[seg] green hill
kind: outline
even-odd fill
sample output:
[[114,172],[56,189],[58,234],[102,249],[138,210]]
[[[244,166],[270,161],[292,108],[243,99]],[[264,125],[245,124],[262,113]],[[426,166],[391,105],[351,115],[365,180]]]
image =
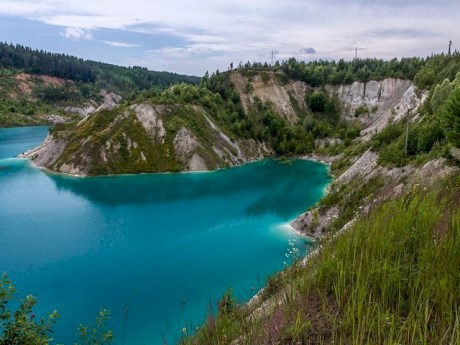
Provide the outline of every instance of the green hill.
[[50,115],[58,115],[65,121],[71,120],[75,114],[80,115],[78,109],[92,107],[95,111],[104,101],[104,96],[100,94],[102,89],[106,93],[113,93],[120,96],[124,99],[133,97],[138,91],[153,89],[164,89],[174,84],[182,82],[198,84],[201,78],[191,76],[179,75],[174,73],[150,71],[145,68],[137,67],[124,67],[93,61],[86,60],[63,54],[55,54],[15,45],[0,42],[0,126],[30,125],[56,122]]

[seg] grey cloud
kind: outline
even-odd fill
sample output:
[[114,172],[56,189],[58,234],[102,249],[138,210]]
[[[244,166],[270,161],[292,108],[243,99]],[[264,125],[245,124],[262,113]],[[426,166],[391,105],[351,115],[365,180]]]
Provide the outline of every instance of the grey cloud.
[[310,47],[306,48],[302,48],[300,51],[301,54],[315,54],[316,52],[316,51],[313,47]]
[[393,37],[416,38],[436,36],[435,32],[428,30],[419,30],[411,28],[386,28],[384,29],[378,29],[371,32],[371,35],[375,37],[380,37],[384,38]]

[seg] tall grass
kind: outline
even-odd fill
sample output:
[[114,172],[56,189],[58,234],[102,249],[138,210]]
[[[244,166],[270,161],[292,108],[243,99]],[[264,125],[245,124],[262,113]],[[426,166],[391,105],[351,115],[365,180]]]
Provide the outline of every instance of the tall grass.
[[212,328],[205,324],[194,337],[182,339],[184,344],[336,344],[460,344],[460,177],[453,177],[428,189],[416,186],[404,196],[384,203],[374,208],[370,214],[362,218],[346,233],[326,245],[320,255],[309,261],[305,267],[296,266],[282,275],[284,280],[278,294],[284,296],[284,303],[271,305],[264,317],[248,317],[249,311],[244,308],[217,315]]

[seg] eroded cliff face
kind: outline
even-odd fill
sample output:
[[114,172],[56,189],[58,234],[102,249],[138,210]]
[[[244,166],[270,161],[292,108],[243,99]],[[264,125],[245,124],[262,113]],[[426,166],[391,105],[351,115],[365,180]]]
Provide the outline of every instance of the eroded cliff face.
[[306,84],[299,81],[290,81],[286,84],[280,82],[284,74],[268,71],[262,72],[253,76],[246,76],[237,70],[230,73],[230,79],[240,94],[241,101],[246,114],[249,114],[257,99],[271,104],[276,112],[293,124],[298,120],[297,109],[303,109],[306,107],[305,96],[307,90],[312,89]]
[[112,92],[109,92],[105,90],[101,90],[99,94],[102,98],[102,102],[97,102],[94,100],[90,100],[86,103],[80,106],[72,106],[64,107],[63,110],[70,113],[81,116],[81,117],[85,117],[94,113],[101,110],[110,110],[117,106],[121,102],[122,98],[121,96],[116,94]]
[[[341,106],[341,117],[348,121],[359,121],[362,126],[362,140],[369,140],[375,133],[379,131],[391,120],[398,121],[409,109],[416,111],[418,107],[427,97],[427,92],[416,92],[413,81],[390,78],[381,81],[357,82],[347,85],[333,86],[329,85],[324,88],[329,94],[338,98]],[[232,71],[229,78],[239,92],[243,107],[248,116],[257,100],[271,104],[274,110],[286,119],[292,124],[296,123],[299,118],[297,110],[306,108],[305,93],[314,89],[303,82],[297,81],[282,82],[284,75],[280,72],[263,72],[253,75],[245,75],[238,71]],[[361,108],[361,113],[357,114],[357,108]]]
[[[364,128],[361,134],[363,140],[369,140],[373,134],[378,132],[391,120],[398,121],[406,114],[408,110],[416,111],[418,107],[426,98],[428,94],[425,92],[417,93],[414,86],[413,81],[389,78],[381,81],[370,81],[367,83],[355,82],[351,85],[329,86],[326,88],[330,94],[337,96],[342,106],[342,117],[347,120],[359,120]],[[367,109],[367,111],[357,115],[357,108]]]
[[38,166],[58,172],[81,176],[129,173],[175,171],[202,171],[231,166],[263,158],[272,153],[265,145],[254,140],[232,138],[212,120],[211,116],[202,107],[183,105],[152,105],[147,102],[109,110],[101,110],[83,119],[73,128],[52,132],[42,145],[23,154],[23,157],[28,157]]

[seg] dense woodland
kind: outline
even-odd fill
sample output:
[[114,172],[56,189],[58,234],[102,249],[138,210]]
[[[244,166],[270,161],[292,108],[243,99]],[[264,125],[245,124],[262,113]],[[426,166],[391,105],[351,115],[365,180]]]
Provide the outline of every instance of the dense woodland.
[[[328,85],[350,84],[356,81],[365,82],[372,80],[381,80],[387,78],[394,78],[414,80],[418,88],[425,89],[446,79],[453,80],[460,69],[459,51],[454,51],[451,55],[435,54],[426,58],[416,57],[386,60],[373,58],[362,59],[358,58],[348,61],[341,59],[337,61],[331,60],[298,61],[294,58],[277,62],[272,66],[267,63],[255,62],[239,63],[236,68],[242,70],[282,70],[287,76],[286,81],[290,79],[303,81],[312,86],[317,87]],[[215,74],[219,74],[218,70]]]
[[[100,103],[101,99],[99,92],[103,89],[119,94],[124,98],[135,98],[139,91],[154,89],[163,90],[174,84],[183,82],[194,84],[199,83],[200,78],[192,76],[180,75],[174,73],[150,71],[141,67],[123,67],[100,62],[85,60],[64,54],[56,54],[21,46],[4,43],[0,43],[0,126],[33,125],[46,122],[41,115],[46,114],[62,114],[62,108],[69,106],[80,106],[92,100]],[[48,76],[60,78],[63,83],[53,84],[43,82],[42,76]],[[17,77],[21,73],[28,73],[27,80],[20,81]]]
[[58,54],[46,52],[42,50],[36,50],[20,45],[14,45],[0,42],[0,67],[14,69],[33,74],[53,76],[77,82],[94,84],[97,89],[104,88],[125,95],[129,93],[154,87],[164,88],[176,83],[183,82],[195,84],[199,82],[200,78],[191,76],[180,75],[175,73],[151,71],[141,67],[123,67],[95,61],[85,60],[64,54]]

